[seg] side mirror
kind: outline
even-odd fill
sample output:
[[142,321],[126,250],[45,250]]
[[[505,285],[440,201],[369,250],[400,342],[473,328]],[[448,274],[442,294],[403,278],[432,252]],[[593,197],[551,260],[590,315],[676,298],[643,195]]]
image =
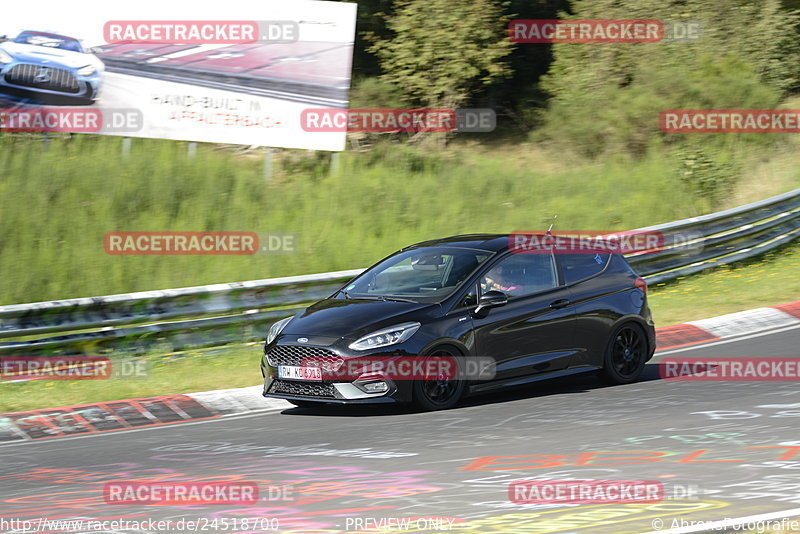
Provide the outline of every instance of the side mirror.
[[508,298],[506,294],[500,291],[492,290],[483,294],[479,299],[478,304],[473,313],[477,315],[482,313],[484,311],[489,309],[506,305],[508,301]]

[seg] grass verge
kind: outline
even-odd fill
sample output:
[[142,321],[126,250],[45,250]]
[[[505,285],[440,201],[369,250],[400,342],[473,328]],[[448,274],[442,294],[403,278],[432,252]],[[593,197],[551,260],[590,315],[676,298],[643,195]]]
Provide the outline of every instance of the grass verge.
[[649,300],[657,326],[664,326],[726,314],[763,306],[775,305],[800,299],[800,242],[793,242],[786,246],[753,259],[718,267],[709,271],[651,287],[649,293]]
[[110,378],[106,380],[42,380],[11,383],[0,383],[0,413],[133,398],[196,392],[209,390],[251,386],[258,383],[260,378],[259,361],[261,354],[261,346],[245,345],[239,346],[161,355],[147,356],[149,370],[146,376],[139,378]]
[[[0,225],[0,305],[333,271],[366,265],[409,244],[448,235],[546,229],[557,213],[557,230],[611,231],[624,230],[697,215],[708,210],[697,201],[701,196],[686,184],[676,158],[660,150],[639,159],[617,156],[594,162],[570,159],[531,143],[510,146],[463,142],[442,151],[382,142],[369,152],[343,152],[338,174],[329,174],[329,155],[286,153],[269,181],[264,180],[262,158],[205,146],[190,160],[184,143],[134,139],[129,157],[122,156],[119,138],[75,136],[43,144],[39,138],[0,138],[0,195],[5,200]],[[103,248],[104,236],[111,231],[238,231],[294,233],[297,245],[295,253],[224,256],[108,255]],[[781,181],[742,189],[748,201],[762,198],[798,183],[798,169],[788,152],[781,164]],[[776,169],[766,166],[755,174],[762,177]],[[744,174],[739,180],[749,184],[751,177]]]

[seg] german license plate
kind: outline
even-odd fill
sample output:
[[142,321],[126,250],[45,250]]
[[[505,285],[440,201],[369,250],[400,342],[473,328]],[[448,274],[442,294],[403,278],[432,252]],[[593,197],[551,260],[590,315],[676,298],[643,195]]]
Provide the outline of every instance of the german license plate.
[[322,381],[321,369],[317,367],[306,367],[298,366],[278,365],[278,376],[282,379],[300,380],[317,381]]

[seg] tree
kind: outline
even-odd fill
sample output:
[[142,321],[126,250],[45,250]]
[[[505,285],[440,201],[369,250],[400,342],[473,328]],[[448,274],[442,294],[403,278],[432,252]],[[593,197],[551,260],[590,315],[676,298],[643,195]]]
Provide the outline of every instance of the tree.
[[800,44],[797,12],[782,9],[778,0],[582,0],[573,0],[571,19],[656,19],[673,22],[695,21],[703,26],[700,40],[626,44],[557,44],[553,46],[554,60],[547,75],[542,80],[542,86],[551,96],[542,134],[590,157],[620,150],[640,156],[657,137],[676,140],[676,136],[660,132],[658,122],[660,110],[683,108],[773,108],[787,92],[800,86]]
[[503,59],[511,52],[513,45],[508,39],[506,30],[508,19],[503,12],[503,5],[495,0],[399,0],[395,6],[395,14],[387,19],[387,25],[394,38],[372,37],[373,45],[368,50],[378,56],[384,73],[382,77],[399,88],[409,100],[424,106],[434,108],[455,108],[466,103],[477,90],[506,76],[510,71]]

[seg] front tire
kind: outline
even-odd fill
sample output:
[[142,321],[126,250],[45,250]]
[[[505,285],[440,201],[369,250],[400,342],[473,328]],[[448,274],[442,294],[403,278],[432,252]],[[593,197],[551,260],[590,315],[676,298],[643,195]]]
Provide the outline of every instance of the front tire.
[[606,380],[613,384],[628,384],[637,381],[643,372],[648,353],[648,343],[643,329],[635,323],[626,323],[616,328],[610,338],[605,353],[603,374]]
[[462,374],[462,362],[458,351],[445,347],[441,347],[431,352],[427,357],[453,358],[457,363],[458,367],[454,377],[449,378],[442,376],[429,380],[415,380],[413,386],[414,405],[421,410],[428,411],[443,410],[452,408],[461,400],[466,388],[466,382],[460,378]]

